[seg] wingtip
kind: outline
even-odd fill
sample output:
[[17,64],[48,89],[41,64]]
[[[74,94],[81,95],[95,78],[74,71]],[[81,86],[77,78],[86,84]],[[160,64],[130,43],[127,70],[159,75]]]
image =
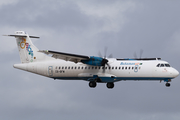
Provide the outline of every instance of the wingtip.
[[1,35],[4,36],[10,36],[8,35]]

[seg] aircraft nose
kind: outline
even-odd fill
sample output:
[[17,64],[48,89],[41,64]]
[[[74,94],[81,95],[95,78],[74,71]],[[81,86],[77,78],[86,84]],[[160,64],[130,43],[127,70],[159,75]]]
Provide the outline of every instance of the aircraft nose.
[[175,68],[173,72],[174,77],[176,77],[180,74],[179,73]]

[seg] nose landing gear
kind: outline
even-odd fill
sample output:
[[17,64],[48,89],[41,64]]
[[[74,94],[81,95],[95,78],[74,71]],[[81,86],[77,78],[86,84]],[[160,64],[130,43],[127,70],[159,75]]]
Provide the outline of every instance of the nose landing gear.
[[171,82],[171,79],[165,79],[164,82],[166,82],[165,86],[168,87],[170,87],[170,83],[167,82]]
[[165,87],[170,87],[170,83],[167,82],[165,85],[167,86]]

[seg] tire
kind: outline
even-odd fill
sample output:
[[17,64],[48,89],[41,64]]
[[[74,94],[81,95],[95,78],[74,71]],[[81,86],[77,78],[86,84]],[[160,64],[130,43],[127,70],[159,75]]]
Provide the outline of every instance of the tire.
[[89,87],[94,88],[95,88],[97,84],[95,83],[97,82],[92,81],[90,82],[89,83]]
[[170,87],[170,83],[166,83],[166,85],[165,83],[166,87]]
[[114,88],[114,83],[112,82],[110,82],[106,84],[107,88],[111,89]]

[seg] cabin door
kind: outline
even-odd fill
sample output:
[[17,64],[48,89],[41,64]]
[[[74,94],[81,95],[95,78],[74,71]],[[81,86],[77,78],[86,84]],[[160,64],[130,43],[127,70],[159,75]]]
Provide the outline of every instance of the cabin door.
[[49,66],[48,69],[48,74],[49,76],[53,76],[53,66]]

